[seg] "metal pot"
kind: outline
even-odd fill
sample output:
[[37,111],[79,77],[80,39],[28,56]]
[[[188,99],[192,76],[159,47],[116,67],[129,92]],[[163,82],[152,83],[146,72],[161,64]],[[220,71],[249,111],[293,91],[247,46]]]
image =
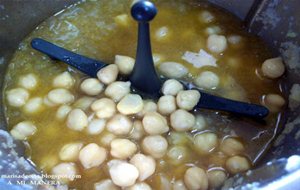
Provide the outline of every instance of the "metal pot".
[[[21,144],[14,141],[6,131],[6,122],[4,114],[2,87],[6,69],[10,59],[17,47],[20,41],[36,27],[40,23],[47,18],[65,7],[77,2],[79,0],[55,0],[51,1],[45,0],[25,0],[21,1],[17,0],[0,0],[0,87],[1,91],[0,96],[1,101],[0,114],[0,189],[37,189],[37,185],[30,183],[33,178],[5,178],[13,174],[25,175],[38,174],[33,164],[24,159],[24,148]],[[300,73],[300,13],[299,9],[300,3],[296,0],[287,0],[283,1],[277,0],[246,0],[242,1],[238,0],[211,0],[209,1],[231,12],[244,21],[249,31],[258,35],[266,41],[273,49],[274,53],[283,57],[288,69],[286,77],[282,79],[284,84],[282,88],[288,98],[292,84],[299,83]],[[227,181],[223,188],[244,189],[299,189],[300,181],[300,107],[290,102],[292,109],[288,108],[285,112],[285,127],[283,131],[279,131],[278,136],[270,150],[258,164],[254,170],[242,175],[237,175]]]

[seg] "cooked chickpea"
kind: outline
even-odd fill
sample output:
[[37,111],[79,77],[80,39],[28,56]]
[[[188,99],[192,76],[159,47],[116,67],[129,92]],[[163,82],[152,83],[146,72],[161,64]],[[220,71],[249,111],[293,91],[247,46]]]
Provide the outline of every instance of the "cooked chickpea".
[[187,110],[192,110],[197,104],[198,103],[201,96],[201,94],[196,90],[184,90],[186,91],[181,91],[177,94],[176,99],[177,104],[179,108]]
[[106,124],[106,120],[104,119],[93,119],[88,125],[86,129],[87,129],[87,133],[91,135],[97,135],[101,133],[105,128]]
[[73,87],[75,83],[75,80],[70,73],[66,71],[67,72],[64,72],[58,75],[54,78],[52,83],[53,87],[58,88],[64,88],[69,89]]
[[174,79],[170,79],[166,81],[165,81],[162,87],[162,93],[165,95],[171,95],[176,96],[179,92],[183,90],[183,85],[178,81]]
[[164,59],[164,56],[160,54],[154,53],[153,52],[153,57],[154,65],[156,66],[161,63]]
[[132,186],[125,188],[125,190],[152,190],[152,189],[148,184],[141,182],[139,183],[137,183]]
[[139,172],[137,168],[135,166],[124,161],[118,160],[110,160],[112,161],[108,162],[109,169],[109,173],[114,184],[115,184],[122,187],[128,187],[134,185],[136,181],[139,176]]
[[14,126],[10,132],[12,136],[16,139],[21,140],[25,140],[29,137],[33,135],[37,130],[36,126],[31,122],[29,121],[23,121]]
[[169,133],[168,139],[169,143],[173,145],[184,145],[189,142],[189,135],[187,133],[183,132],[177,132],[173,131]]
[[226,154],[230,156],[236,155],[242,153],[245,149],[244,145],[241,142],[234,138],[230,137],[225,139],[224,139],[222,143],[221,142],[220,150]]
[[168,95],[164,95],[166,96],[161,96],[158,101],[157,106],[158,104],[158,109],[159,113],[163,114],[164,115],[168,115],[175,111],[176,109],[176,100],[174,96]]
[[218,139],[216,134],[210,132],[207,132],[203,133],[196,135],[194,139],[194,143],[195,147],[199,153],[204,154],[208,154],[214,150],[218,145]]
[[115,58],[115,62],[114,62],[118,67],[119,70],[121,74],[128,75],[131,73],[134,67],[135,61],[136,60],[132,58],[127,56],[120,55],[116,55]]
[[222,35],[213,34],[209,36],[207,40],[207,47],[211,52],[216,53],[221,53],[225,51],[227,47],[227,41],[226,37]]
[[233,45],[237,45],[241,43],[242,39],[242,37],[238,35],[231,35],[227,37],[228,42]]
[[109,118],[113,116],[116,112],[116,105],[114,101],[108,98],[102,98],[98,100],[97,100],[91,104],[91,109],[95,112],[96,112],[97,117],[103,119]]
[[137,151],[137,147],[136,144],[127,139],[113,139],[111,143],[111,150],[110,152],[113,157],[121,159],[125,159],[130,157]]
[[208,160],[210,166],[219,167],[224,167],[225,165],[225,164],[227,157],[223,152],[216,152],[213,154],[211,154]]
[[208,11],[202,11],[199,15],[199,21],[203,23],[207,23],[205,24],[213,22],[215,19],[214,15]]
[[192,114],[184,110],[180,109],[178,110],[177,110],[171,114],[170,119],[171,126],[177,131],[187,131],[191,129],[195,124],[195,116]]
[[144,104],[143,109],[142,111],[137,114],[137,115],[141,117],[145,115],[146,113],[151,112],[156,112],[157,110],[157,104],[155,102],[147,100],[145,100],[143,104]]
[[80,150],[83,146],[83,143],[79,142],[75,142],[77,143],[70,143],[63,146],[60,150],[59,154],[59,158],[63,161],[76,161],[78,158]]
[[208,188],[208,179],[205,171],[202,169],[198,167],[192,167],[187,170],[184,175],[184,179],[185,185],[186,185],[188,189],[193,190],[207,190]]
[[88,95],[93,96],[100,94],[103,90],[104,89],[104,85],[98,80],[93,78],[87,78],[89,79],[85,79],[81,84],[80,87],[81,91]]
[[188,150],[183,146],[174,146],[172,147],[168,150],[167,155],[169,159],[169,160],[172,164],[177,165],[182,164],[188,157]]
[[281,96],[277,94],[269,94],[265,96],[263,100],[263,104],[272,112],[277,112],[281,110],[285,104],[286,103],[284,98]]
[[107,85],[112,83],[112,82],[116,81],[116,80],[118,76],[119,71],[118,66],[114,64],[111,64],[103,68],[99,71],[98,70],[97,76],[99,80],[103,83]]
[[59,179],[61,181],[66,183],[75,179],[75,175],[77,174],[77,169],[74,163],[70,162],[66,163],[61,163],[52,168],[52,172],[50,172],[54,175],[60,176]]
[[117,108],[119,112],[125,115],[129,115],[139,113],[143,108],[143,101],[140,95],[134,94],[128,94],[124,96],[117,105]]
[[115,101],[117,102],[121,100],[124,96],[130,93],[130,88],[131,84],[132,83],[128,82],[117,81],[112,83],[108,86],[107,87],[105,91],[105,95],[109,97]]
[[206,89],[215,89],[219,86],[220,80],[218,76],[214,73],[210,71],[205,71],[200,74],[200,75],[196,77],[194,81],[195,85],[196,85],[201,88]]
[[29,99],[25,105],[24,105],[23,109],[26,114],[35,114],[39,112],[43,109],[43,99],[40,97],[37,97]]
[[113,180],[107,179],[103,180],[101,180],[101,181],[94,184],[94,190],[120,190],[120,188],[115,185],[112,181]]
[[90,143],[81,149],[79,153],[79,159],[84,168],[87,169],[94,167],[100,166],[105,160],[107,156],[107,153],[105,149],[101,147],[94,143]]
[[74,95],[68,90],[60,88],[52,90],[48,93],[47,97],[49,101],[55,104],[67,104],[73,102],[75,99]]
[[206,119],[204,118],[205,117],[199,114],[198,113],[195,117],[195,124],[192,129],[194,130],[201,131],[206,128]]
[[114,18],[115,23],[119,26],[124,27],[125,27],[129,26],[130,22],[130,16],[129,18],[128,14],[122,14],[120,15],[119,15],[115,17]]
[[250,169],[250,164],[248,160],[244,157],[238,156],[234,156],[229,158],[226,160],[226,167],[229,172],[233,174],[240,173],[240,172],[244,172]]
[[72,109],[73,108],[67,105],[62,105],[57,109],[56,114],[56,118],[60,120],[64,120],[68,115],[69,113]]
[[261,68],[264,75],[265,76],[272,79],[278,78],[283,75],[285,71],[285,67],[283,62],[282,59],[283,58],[278,57],[277,58],[273,58],[265,60],[266,61],[262,64],[262,68]]
[[31,73],[31,74],[24,75],[19,78],[19,85],[24,88],[29,90],[33,90],[37,87],[38,81],[38,79],[36,75]]
[[183,181],[182,180],[178,180],[174,182],[173,186],[173,190],[187,190],[187,189]]
[[136,140],[140,140],[145,134],[145,133],[142,122],[138,120],[135,120],[133,123],[133,129],[130,134],[129,137],[132,139]]
[[212,169],[214,170],[209,170],[207,173],[209,185],[210,188],[213,189],[220,188],[224,183],[227,178],[227,176],[225,172],[223,171],[225,170],[217,169]]
[[101,137],[100,141],[101,145],[105,146],[106,147],[110,147],[110,145],[113,139],[114,140],[116,138],[117,138],[114,134],[106,132],[105,133],[101,135]]
[[49,107],[54,107],[58,105],[54,103],[55,102],[50,101],[47,95],[43,98],[43,104]]
[[152,136],[148,136],[144,138],[142,142],[142,146],[144,151],[149,154],[155,158],[159,158],[163,157],[166,153],[168,147],[168,143],[166,139],[163,137],[159,135],[156,135]]
[[205,32],[207,35],[218,34],[222,33],[222,29],[218,26],[209,26],[211,27],[207,27],[205,30]]
[[155,33],[155,38],[157,41],[161,41],[168,40],[170,38],[171,32],[169,28],[165,26],[162,27],[157,29]]
[[74,130],[78,131],[82,131],[86,126],[87,128],[88,123],[88,119],[85,113],[80,109],[74,109],[68,114],[67,121],[67,127]]
[[7,100],[9,105],[15,107],[21,107],[26,104],[26,103],[29,98],[29,93],[26,89],[22,88],[14,88],[16,89],[12,89],[6,92]]
[[139,153],[140,154],[136,154],[131,158],[130,163],[132,164],[138,169],[139,173],[139,181],[143,181],[150,177],[150,176],[154,174],[156,166],[156,162],[155,161],[151,156],[147,156]]
[[145,114],[142,121],[144,129],[148,134],[153,135],[157,135],[165,133],[169,131],[169,126],[168,126],[166,118],[163,117],[163,116],[156,112],[149,112]]
[[165,76],[171,78],[181,78],[187,75],[188,73],[188,69],[184,66],[182,64],[174,62],[164,62],[159,65],[159,71]]
[[90,107],[93,102],[97,100],[98,99],[91,97],[85,96],[83,97],[82,97],[75,101],[73,105],[74,108],[83,109],[81,110],[87,111]]
[[108,121],[107,126],[107,130],[111,132],[116,135],[125,135],[129,134],[132,129],[133,125],[132,121],[126,116],[121,114],[116,114]]

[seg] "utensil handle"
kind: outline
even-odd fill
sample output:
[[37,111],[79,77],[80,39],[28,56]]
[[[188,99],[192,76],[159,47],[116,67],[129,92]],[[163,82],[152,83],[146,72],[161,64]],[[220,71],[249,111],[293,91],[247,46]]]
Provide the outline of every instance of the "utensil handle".
[[58,46],[40,38],[34,38],[31,42],[31,46],[36,50],[41,52],[49,56],[50,58],[58,60],[68,64],[69,65],[92,77],[97,77],[97,72],[102,68],[108,65],[104,63],[78,54],[77,54]]

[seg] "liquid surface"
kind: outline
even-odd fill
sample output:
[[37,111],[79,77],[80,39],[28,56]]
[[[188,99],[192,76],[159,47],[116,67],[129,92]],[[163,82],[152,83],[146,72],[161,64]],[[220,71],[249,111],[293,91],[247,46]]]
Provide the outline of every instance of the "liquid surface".
[[[208,91],[227,98],[246,101],[259,104],[262,96],[271,93],[280,93],[278,81],[258,77],[256,72],[261,66],[264,60],[271,57],[267,47],[256,37],[246,33],[242,23],[231,15],[210,5],[178,0],[174,1],[160,1],[155,1],[159,11],[157,16],[151,24],[152,47],[153,53],[162,55],[164,59],[160,62],[171,61],[179,62],[188,68],[190,73],[186,80],[192,80],[203,71],[214,71],[220,78],[220,86],[215,90]],[[22,75],[33,72],[39,79],[38,87],[30,93],[30,97],[44,97],[52,88],[52,79],[62,72],[68,70],[77,80],[75,87],[71,89],[76,99],[85,96],[79,89],[80,83],[86,76],[33,50],[30,46],[31,39],[37,37],[42,38],[65,48],[83,55],[109,63],[113,63],[115,55],[127,55],[135,58],[137,31],[137,24],[130,18],[129,24],[125,26],[118,25],[114,18],[119,15],[125,14],[130,15],[130,8],[131,2],[127,0],[104,0],[100,1],[89,1],[75,5],[52,17],[40,25],[21,43],[10,64],[6,77],[5,90],[9,90],[18,86],[18,78]],[[59,150],[67,143],[80,141],[86,144],[94,142],[101,145],[101,138],[106,132],[93,136],[81,132],[73,131],[66,127],[65,121],[59,121],[55,119],[57,107],[51,107],[44,109],[42,113],[35,116],[27,115],[20,109],[6,105],[6,111],[7,121],[10,128],[22,121],[27,120],[33,121],[38,128],[37,132],[28,139],[27,155],[42,171],[49,173],[53,166],[61,162],[58,157]],[[205,117],[206,123],[205,131],[211,131],[218,134],[220,144],[224,137],[237,136],[246,148],[244,155],[252,162],[256,161],[273,136],[278,118],[278,114],[270,114],[266,120],[266,125],[250,120],[235,118],[218,113],[202,110],[198,110],[195,115],[200,114]],[[146,181],[154,189],[161,189],[163,185],[159,176],[163,175],[171,181],[175,179],[182,179],[187,168],[192,165],[196,165],[207,170],[216,167],[224,167],[224,163],[217,163],[214,158],[220,156],[220,149],[216,149],[213,154],[204,156],[200,155],[194,150],[192,141],[188,141],[184,146],[188,149],[189,155],[185,163],[175,167],[166,156],[158,160],[155,174]],[[186,51],[197,52],[202,49],[209,53],[206,43],[208,35],[205,29],[216,26],[222,30],[218,33],[225,36],[238,35],[242,37],[241,43],[237,45],[229,44],[227,50],[220,54],[212,54],[217,60],[218,67],[208,67],[196,68],[181,58]],[[95,182],[109,178],[106,164],[87,170],[77,163],[82,178],[68,184],[77,189],[92,189]],[[199,15],[204,9],[214,14],[215,20],[209,23],[199,23]],[[168,27],[168,37],[162,40],[155,37],[157,32],[161,27]],[[195,131],[191,133],[181,133],[190,138],[204,131]],[[168,140],[172,139],[170,133],[164,135]],[[92,114],[91,110],[86,110],[87,115]],[[224,161],[227,156],[221,157]]]

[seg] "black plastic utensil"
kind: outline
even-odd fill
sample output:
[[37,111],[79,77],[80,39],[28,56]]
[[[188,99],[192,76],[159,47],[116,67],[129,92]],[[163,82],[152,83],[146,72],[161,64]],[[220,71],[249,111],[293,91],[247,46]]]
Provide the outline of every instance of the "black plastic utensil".
[[[151,49],[149,27],[149,23],[155,16],[157,11],[154,5],[148,1],[140,1],[132,7],[132,17],[139,22],[138,45],[135,65],[132,73],[129,78],[132,83],[134,89],[136,89],[143,94],[153,97],[159,98],[162,81],[168,79],[164,78],[160,79],[157,75],[154,66]],[[181,81],[184,85],[186,89],[194,89],[200,91],[201,97],[194,109],[201,108],[225,111],[239,115],[250,117],[258,119],[262,119],[268,115],[269,111],[264,106],[242,102],[232,100],[220,97],[205,93],[191,84],[184,81]],[[108,65],[104,63],[66,50],[42,39],[37,38],[32,40],[31,44],[33,48],[49,56],[54,59],[62,61],[76,68],[86,74],[92,77],[96,77],[97,72],[102,68]]]

